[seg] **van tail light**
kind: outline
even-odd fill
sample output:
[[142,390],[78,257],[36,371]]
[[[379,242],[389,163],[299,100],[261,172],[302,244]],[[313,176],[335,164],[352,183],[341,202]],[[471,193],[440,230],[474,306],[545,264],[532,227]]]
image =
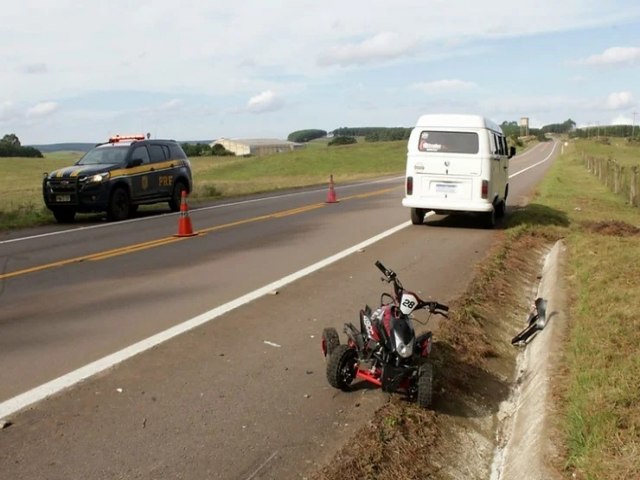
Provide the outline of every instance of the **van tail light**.
[[412,195],[413,193],[413,178],[412,176],[408,176],[406,179],[406,191],[407,195]]
[[481,198],[486,199],[488,198],[488,193],[489,187],[488,180],[484,180],[483,179],[482,184]]

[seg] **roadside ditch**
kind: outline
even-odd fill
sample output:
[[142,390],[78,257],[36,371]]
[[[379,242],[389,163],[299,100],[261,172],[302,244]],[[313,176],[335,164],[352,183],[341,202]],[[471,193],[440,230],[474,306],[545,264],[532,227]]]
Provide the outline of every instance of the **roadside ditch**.
[[[329,463],[310,477],[315,480],[362,479],[392,478],[397,479],[477,479],[498,480],[552,478],[558,476],[550,465],[554,463],[552,439],[556,437],[548,403],[550,378],[559,354],[565,320],[565,309],[562,280],[563,244],[557,238],[529,230],[514,237],[500,231],[500,240],[479,266],[473,280],[464,294],[451,305],[450,318],[434,328],[433,364],[435,368],[434,403],[432,410],[425,410],[394,395],[389,395],[387,403],[373,415],[369,423],[354,433]],[[538,296],[547,300],[547,325],[524,348],[511,345],[512,338],[526,327],[532,303]]]

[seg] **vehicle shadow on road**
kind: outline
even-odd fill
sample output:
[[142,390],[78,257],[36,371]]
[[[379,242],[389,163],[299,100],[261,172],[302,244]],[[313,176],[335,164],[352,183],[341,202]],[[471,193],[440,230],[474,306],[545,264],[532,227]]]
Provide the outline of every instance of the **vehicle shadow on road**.
[[498,412],[501,403],[508,398],[511,386],[508,381],[499,378],[476,364],[466,363],[459,360],[459,355],[452,346],[445,342],[440,341],[433,344],[432,359],[435,367],[433,409],[437,412],[455,416],[468,418],[475,417],[482,417]]
[[551,226],[568,227],[570,223],[569,219],[566,213],[540,204],[532,203],[525,206],[517,206],[509,207],[507,216],[503,224],[505,229],[514,228],[521,225],[536,226],[544,227],[545,226]]
[[[495,229],[507,229],[514,228],[521,225],[538,226],[554,226],[567,227],[570,223],[566,213],[543,205],[533,203],[525,206],[507,206],[507,213],[505,217],[496,221]],[[465,229],[487,229],[485,220],[482,216],[471,213],[467,214],[435,215],[425,218],[424,225],[430,227],[441,227]]]

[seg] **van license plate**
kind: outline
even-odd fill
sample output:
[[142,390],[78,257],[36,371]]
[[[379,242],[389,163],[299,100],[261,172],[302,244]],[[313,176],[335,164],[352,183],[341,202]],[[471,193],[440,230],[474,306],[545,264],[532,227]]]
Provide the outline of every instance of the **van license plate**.
[[56,202],[70,202],[71,200],[71,196],[69,195],[56,195]]
[[456,193],[457,189],[457,185],[455,184],[442,184],[438,183],[437,185],[436,183],[436,192],[441,193]]

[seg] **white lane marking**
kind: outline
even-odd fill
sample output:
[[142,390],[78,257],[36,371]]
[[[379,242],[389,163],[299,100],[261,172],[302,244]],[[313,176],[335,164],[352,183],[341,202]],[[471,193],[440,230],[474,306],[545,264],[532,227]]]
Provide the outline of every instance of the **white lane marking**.
[[[174,216],[179,215],[179,212],[174,212],[157,215],[115,222],[68,229],[12,239],[0,241],[0,245],[22,241],[30,240],[65,234],[73,233],[102,228],[107,228],[130,223],[148,221],[168,216]],[[319,188],[311,190],[307,190],[303,192],[295,192],[252,199],[243,200],[205,207],[189,209],[190,213],[234,206],[258,202],[316,193],[326,191],[326,188]],[[403,176],[385,178],[372,181],[366,181],[345,185],[335,186],[336,190],[341,190],[358,187],[364,185],[370,185],[382,183],[392,182],[405,177]]]
[[408,221],[401,224],[296,272],[255,290],[193,318],[91,363],[10,399],[0,403],[0,420],[26,407],[44,399],[112,367],[132,357],[212,320],[241,306],[268,294],[329,265],[336,262],[409,226],[412,222]]
[[252,474],[245,479],[246,480],[252,480],[277,454],[278,452],[277,450],[271,454]]
[[555,143],[554,143],[553,147],[549,155],[542,160],[513,174],[508,177],[512,178],[531,169],[544,163],[550,159],[554,152],[557,146],[557,142]]

